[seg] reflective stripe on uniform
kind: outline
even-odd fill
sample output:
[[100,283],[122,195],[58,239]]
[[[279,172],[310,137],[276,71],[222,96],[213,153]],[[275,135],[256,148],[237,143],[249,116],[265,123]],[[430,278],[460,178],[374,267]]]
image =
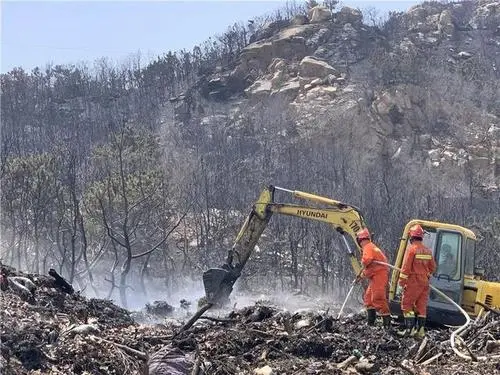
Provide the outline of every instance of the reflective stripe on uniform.
[[400,274],[400,278],[405,279],[409,278],[407,277],[409,276],[401,272]]
[[414,311],[411,311],[407,312],[403,314],[405,318],[410,318],[415,317],[415,313]]
[[427,260],[431,260],[432,259],[432,255],[428,254],[416,254],[415,257],[415,259]]

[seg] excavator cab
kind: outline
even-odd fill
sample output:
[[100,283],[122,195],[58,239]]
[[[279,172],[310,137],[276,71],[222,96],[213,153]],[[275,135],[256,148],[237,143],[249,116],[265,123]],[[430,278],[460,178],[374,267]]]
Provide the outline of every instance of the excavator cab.
[[[456,225],[427,221],[413,220],[406,226],[400,244],[395,266],[401,268],[405,253],[410,244],[408,237],[408,230],[412,225],[419,224],[423,227],[425,234],[423,239],[424,245],[431,249],[436,262],[437,268],[431,279],[431,284],[444,293],[459,305],[463,305],[466,288],[463,281],[467,278],[473,278],[475,247],[475,236],[470,230]],[[439,324],[460,325],[465,323],[465,317],[458,311],[454,305],[440,296],[435,291],[431,290],[429,298],[427,315],[428,320]],[[398,284],[399,278],[399,271],[393,271],[390,294],[391,312],[401,316],[400,303],[401,288]]]

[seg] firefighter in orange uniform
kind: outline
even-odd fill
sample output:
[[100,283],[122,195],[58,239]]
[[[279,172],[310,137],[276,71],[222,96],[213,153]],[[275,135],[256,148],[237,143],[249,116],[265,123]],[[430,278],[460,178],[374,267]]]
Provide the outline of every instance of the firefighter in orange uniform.
[[430,277],[436,271],[436,264],[432,255],[432,251],[423,244],[424,230],[419,224],[412,226],[409,230],[410,246],[406,252],[399,280],[399,283],[403,288],[401,303],[401,307],[405,321],[403,330],[398,332],[400,336],[416,336],[421,338],[425,336],[425,329],[426,313],[429,294],[430,289],[429,284]]
[[366,228],[359,231],[356,235],[356,239],[361,248],[363,253],[362,257],[363,271],[362,276],[369,280],[369,284],[364,296],[364,304],[367,310],[367,321],[368,325],[375,325],[377,310],[382,317],[384,329],[391,329],[391,320],[386,291],[387,287],[389,270],[388,266],[375,263],[374,261],[378,261],[387,263],[387,259],[383,252],[371,241],[370,231]]

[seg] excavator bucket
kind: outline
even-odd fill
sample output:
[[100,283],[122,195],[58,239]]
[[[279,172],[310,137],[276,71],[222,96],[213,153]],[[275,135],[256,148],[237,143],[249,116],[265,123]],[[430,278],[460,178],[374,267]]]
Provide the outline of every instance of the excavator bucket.
[[229,272],[222,268],[213,268],[208,270],[203,273],[203,282],[206,296],[208,303],[217,303],[222,293],[227,287],[224,281],[229,276]]

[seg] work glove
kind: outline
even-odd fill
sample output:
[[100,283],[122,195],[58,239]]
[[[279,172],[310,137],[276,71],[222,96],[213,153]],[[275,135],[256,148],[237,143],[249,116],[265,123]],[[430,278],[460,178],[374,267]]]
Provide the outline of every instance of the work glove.
[[356,276],[355,283],[359,283],[362,279],[366,277],[365,272],[366,271],[365,267],[362,267],[361,270],[360,270],[358,275]]
[[401,298],[403,292],[403,288],[397,288],[396,292],[396,296],[398,299],[402,299]]

